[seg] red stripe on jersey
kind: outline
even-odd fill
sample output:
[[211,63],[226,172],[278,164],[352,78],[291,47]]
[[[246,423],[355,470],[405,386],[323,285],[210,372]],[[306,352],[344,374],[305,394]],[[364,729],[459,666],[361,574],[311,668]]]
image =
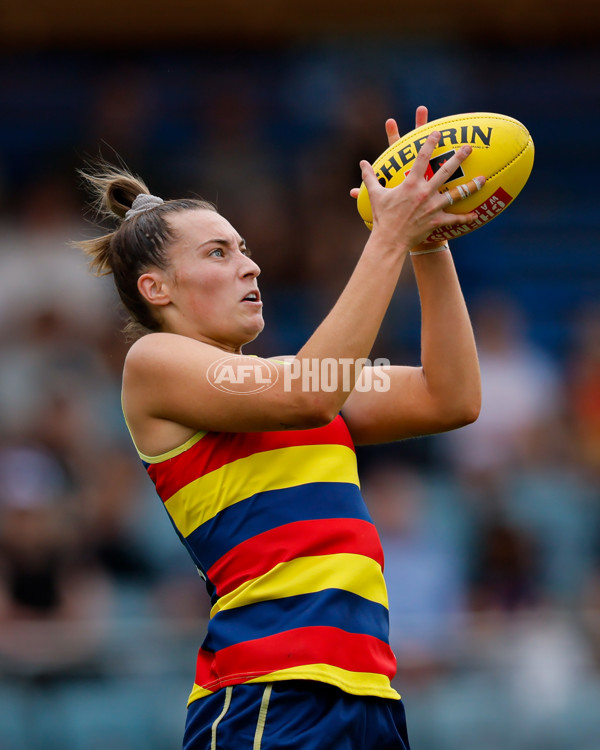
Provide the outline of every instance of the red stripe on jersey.
[[350,434],[342,417],[338,415],[331,423],[323,427],[308,430],[278,431],[258,433],[221,433],[209,432],[190,448],[178,455],[161,462],[148,465],[147,470],[150,477],[155,484],[159,496],[165,502],[178,491],[196,479],[229,463],[255,454],[280,448],[308,445],[344,445],[355,450]]
[[[268,572],[278,564],[301,557],[347,553],[353,553],[372,558],[383,568],[383,555],[377,531],[372,523],[357,519],[335,519],[302,520],[266,531],[240,543],[213,564],[207,572],[208,579],[216,586],[217,595],[222,596],[234,590],[243,583]],[[324,525],[329,525],[331,530],[324,530]]]
[[372,636],[345,632],[337,628],[322,626],[295,629],[252,641],[248,641],[225,648],[214,654],[199,649],[195,684],[210,690],[230,684],[239,684],[253,678],[291,667],[302,666],[308,667],[312,664],[327,664],[354,672],[366,672],[383,674],[391,680],[396,673],[396,661],[389,645]]

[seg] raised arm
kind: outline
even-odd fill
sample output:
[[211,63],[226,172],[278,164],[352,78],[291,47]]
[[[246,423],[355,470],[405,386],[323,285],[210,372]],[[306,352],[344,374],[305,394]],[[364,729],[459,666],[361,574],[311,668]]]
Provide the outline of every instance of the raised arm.
[[[416,248],[411,255],[421,303],[421,367],[390,366],[385,372],[386,391],[355,389],[344,404],[343,413],[356,444],[380,443],[455,429],[476,420],[482,403],[479,367],[472,327],[448,245],[444,244],[438,247],[428,246]],[[390,145],[400,138],[395,120],[387,120],[386,129]],[[417,111],[417,127],[427,122],[427,109],[421,106]]]
[[343,413],[356,444],[367,444],[394,441],[409,437],[451,430],[474,421],[479,413],[481,401],[480,373],[472,328],[449,249],[441,252],[412,256],[415,274],[420,295],[422,315],[421,332],[421,367],[392,366],[385,372],[389,379],[389,388],[385,391],[355,389],[344,404]]

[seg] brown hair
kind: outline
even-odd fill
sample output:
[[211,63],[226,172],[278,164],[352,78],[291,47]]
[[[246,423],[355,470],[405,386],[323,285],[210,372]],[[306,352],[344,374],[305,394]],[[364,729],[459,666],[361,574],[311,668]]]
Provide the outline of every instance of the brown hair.
[[168,247],[176,238],[166,216],[170,213],[188,210],[217,210],[208,202],[197,199],[169,200],[126,219],[126,214],[136,197],[141,194],[151,195],[143,180],[128,171],[102,162],[90,170],[81,170],[80,174],[94,196],[94,203],[98,216],[110,217],[120,222],[114,231],[95,238],[73,243],[89,257],[92,270],[99,276],[112,273],[119,296],[131,319],[124,329],[128,338],[138,338],[146,333],[159,330],[159,323],[152,311],[151,307],[142,297],[136,285],[140,275],[151,267],[163,269],[168,266]]

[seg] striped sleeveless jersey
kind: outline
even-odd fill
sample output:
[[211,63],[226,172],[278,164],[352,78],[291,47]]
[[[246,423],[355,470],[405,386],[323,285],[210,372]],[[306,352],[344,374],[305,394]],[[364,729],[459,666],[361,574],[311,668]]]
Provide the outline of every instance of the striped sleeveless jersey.
[[178,534],[206,582],[212,605],[206,638],[199,650],[195,681],[189,702],[229,685],[291,679],[308,679],[329,683],[349,693],[399,699],[398,693],[389,685],[397,666],[388,642],[388,608],[380,540],[360,493],[353,442],[342,416],[337,416],[328,426],[307,430],[255,433],[198,433],[179,448],[154,458],[140,454]]

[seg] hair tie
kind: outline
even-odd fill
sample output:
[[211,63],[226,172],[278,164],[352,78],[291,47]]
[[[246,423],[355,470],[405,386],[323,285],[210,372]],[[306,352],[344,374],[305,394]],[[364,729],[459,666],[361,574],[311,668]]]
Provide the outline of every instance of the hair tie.
[[143,213],[156,207],[164,203],[162,198],[148,194],[142,193],[135,198],[130,209],[125,213],[125,221],[136,215]]

